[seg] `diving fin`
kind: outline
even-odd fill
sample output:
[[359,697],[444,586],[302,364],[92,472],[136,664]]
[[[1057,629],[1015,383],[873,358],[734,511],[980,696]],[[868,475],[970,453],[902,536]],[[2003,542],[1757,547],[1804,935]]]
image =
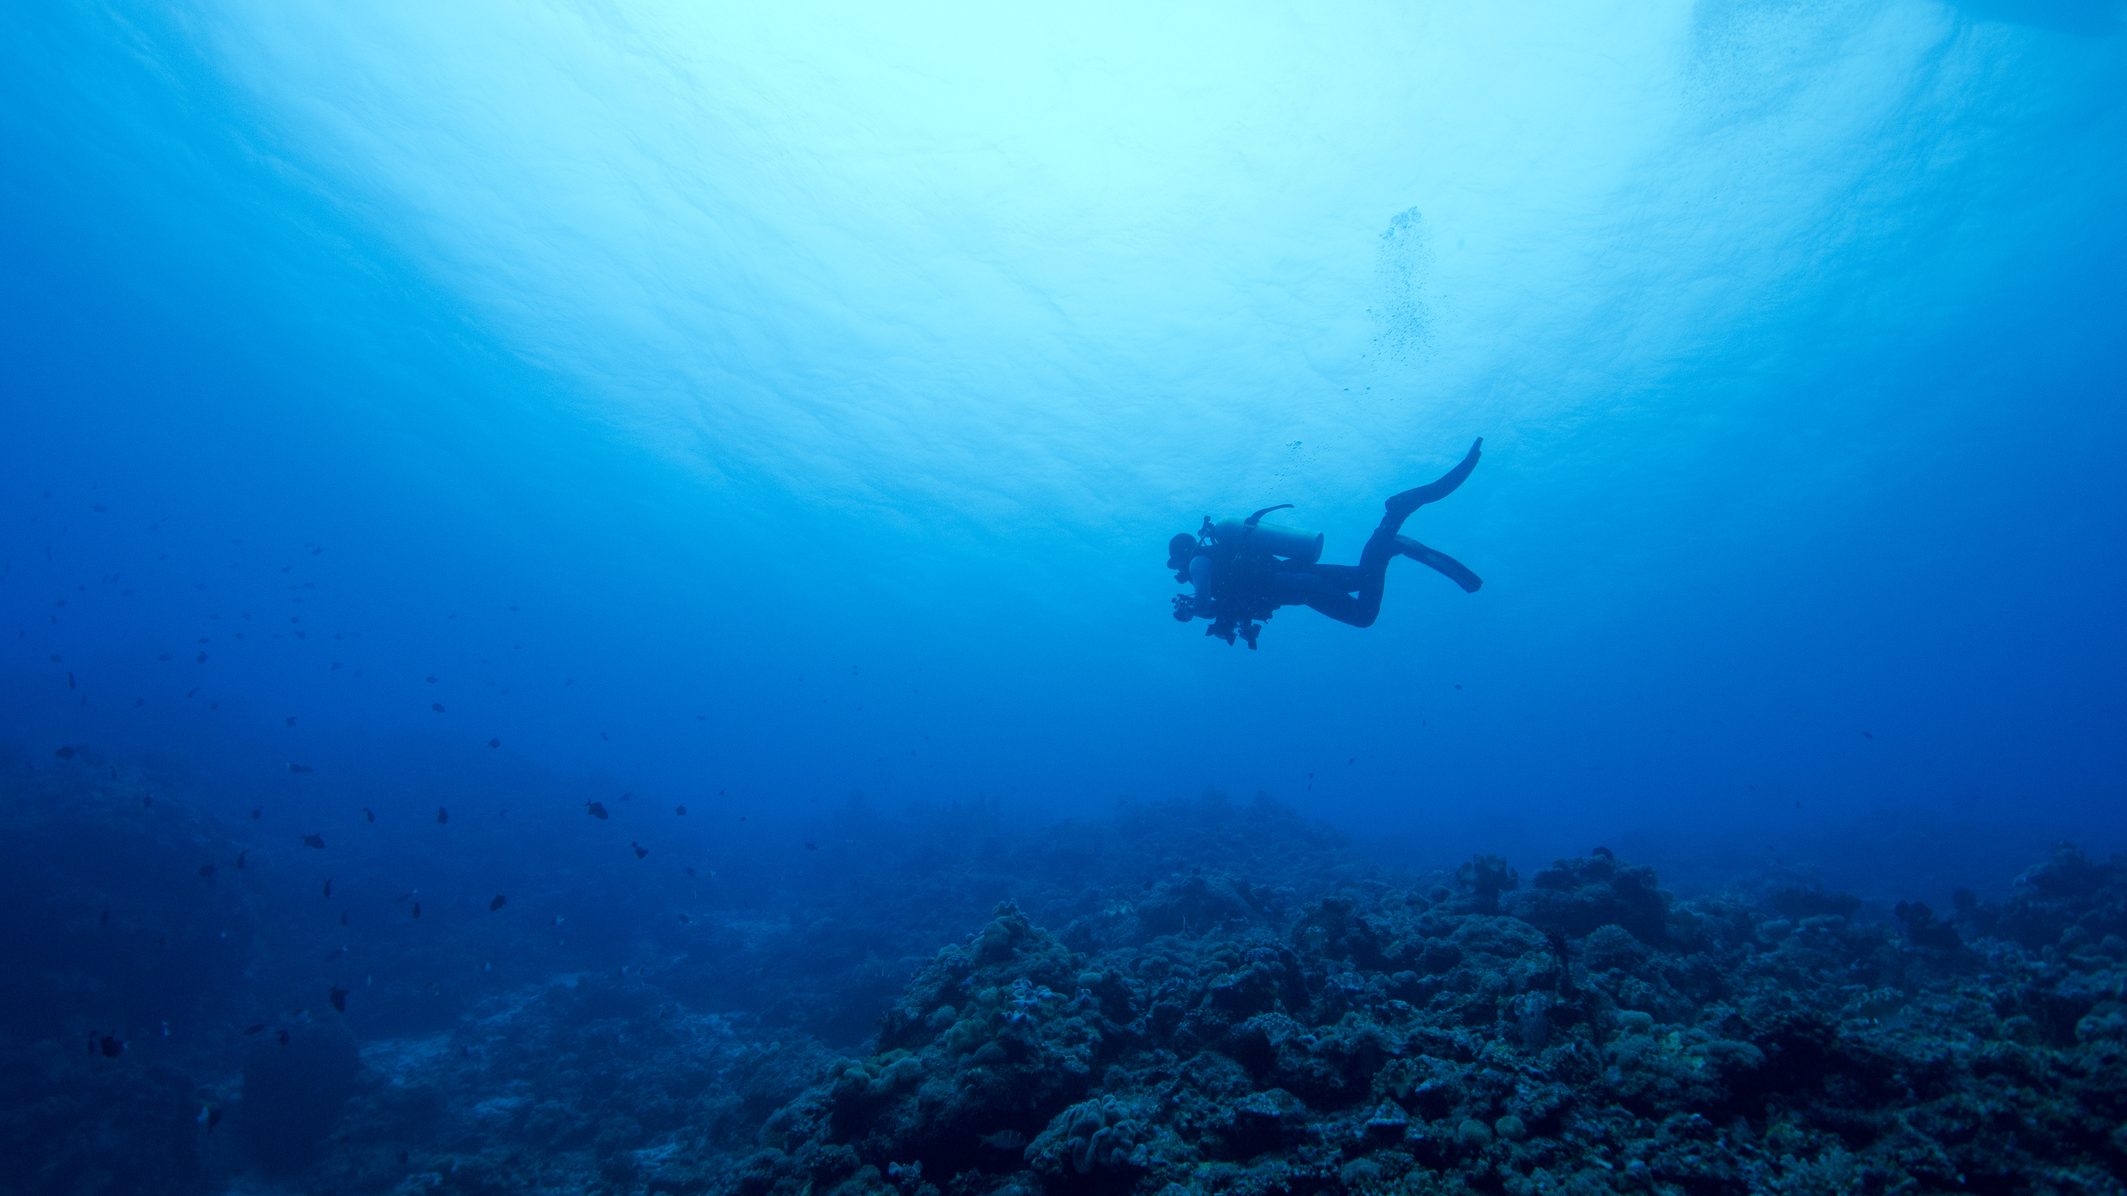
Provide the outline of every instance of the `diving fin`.
[[1441,573],[1467,592],[1475,593],[1483,583],[1475,573],[1455,559],[1408,537],[1396,534],[1394,541],[1400,554],[1423,564]]
[[1482,437],[1478,437],[1462,461],[1436,481],[1394,494],[1383,502],[1386,518],[1397,525],[1423,505],[1445,498],[1461,485],[1475,468],[1481,456]]

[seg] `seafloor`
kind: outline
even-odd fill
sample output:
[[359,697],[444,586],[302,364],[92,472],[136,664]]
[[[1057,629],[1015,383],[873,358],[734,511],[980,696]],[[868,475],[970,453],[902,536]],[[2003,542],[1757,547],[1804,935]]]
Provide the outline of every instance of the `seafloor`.
[[[981,805],[882,814],[854,805],[828,817],[843,867],[808,840],[804,884],[742,875],[676,914],[652,895],[615,896],[614,923],[656,920],[597,969],[533,932],[497,945],[500,917],[369,943],[354,999],[259,1017],[257,991],[321,966],[268,867],[202,874],[191,857],[241,841],[246,829],[143,794],[149,782],[107,761],[56,771],[6,761],[8,966],[0,982],[0,1190],[28,1193],[838,1193],[1412,1192],[1590,1193],[2123,1192],[2127,1178],[2127,856],[2095,861],[2066,845],[2016,878],[2002,899],[1888,907],[1772,875],[1684,899],[1605,849],[1524,871],[1481,856],[1448,873],[1400,875],[1361,863],[1341,840],[1272,801],[1124,802],[1100,819],[1015,829]],[[440,956],[485,954],[481,983],[420,979]]]

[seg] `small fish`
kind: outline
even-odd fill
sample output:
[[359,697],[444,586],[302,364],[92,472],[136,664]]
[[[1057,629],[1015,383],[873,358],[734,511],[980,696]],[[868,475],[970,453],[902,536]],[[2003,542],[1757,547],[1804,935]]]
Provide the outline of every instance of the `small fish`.
[[99,920],[101,925],[108,926],[111,920],[111,911],[108,906],[104,906],[101,911]]
[[675,814],[678,816],[685,816],[687,813],[687,807],[683,804],[678,804],[675,808]]
[[75,675],[71,670],[67,674],[67,686],[70,691],[77,688]]
[[432,674],[425,677],[425,682],[429,684],[434,684],[438,682],[438,677]]
[[204,664],[208,658],[208,653],[202,650],[198,652],[195,658],[195,663]]
[[339,924],[343,927],[349,926],[349,912],[343,910],[339,917]]
[[440,714],[445,713],[445,709],[444,705],[438,702],[432,702],[430,707],[432,712]]
[[1873,735],[1871,731],[1865,729],[1860,732],[1864,738],[1873,740]]
[[284,718],[284,725],[288,727],[294,727],[297,722],[296,716],[291,715]]
[[289,1031],[285,1028],[281,1028],[274,1031],[278,1044],[283,1048],[287,1047],[291,1038]]
[[169,662],[172,658],[172,654],[166,651],[159,654],[155,659],[159,662]]
[[492,749],[499,748],[501,744],[499,737],[492,737],[487,741],[487,745]]
[[609,816],[607,809],[602,802],[593,800],[585,803],[587,813],[595,819],[606,820]]
[[[301,840],[303,846],[314,849],[324,849],[326,845],[321,832],[302,835]],[[329,896],[330,883],[328,880],[327,888]]]
[[816,841],[810,840],[804,841],[804,848],[809,851],[816,851],[819,849]]
[[328,998],[335,1011],[345,1014],[349,990],[335,986],[329,990]]
[[422,907],[420,901],[413,901],[410,912],[413,919],[420,919]]
[[639,860],[645,857],[649,854],[648,849],[643,847],[635,841],[631,840],[631,847]]
[[367,807],[363,807],[362,812],[367,823],[374,824],[376,820],[376,816],[373,810]]
[[198,693],[198,687],[193,687],[188,690],[184,696],[187,701],[192,698]]
[[295,774],[309,774],[315,772],[314,767],[307,764],[294,762],[290,762],[287,766],[289,772]]
[[332,962],[345,957],[347,953],[347,948],[343,945],[334,948],[327,952],[324,958],[323,962]]
[[106,1058],[116,1058],[123,1054],[126,1048],[125,1042],[114,1034],[104,1034],[92,1039],[92,1049]]
[[983,1146],[1000,1151],[1017,1151],[1026,1145],[1027,1139],[1024,1134],[1010,1129],[1004,1129],[977,1139]]
[[221,1108],[211,1105],[203,1105],[196,1120],[205,1132],[211,1132],[222,1118],[223,1112]]
[[263,807],[254,807],[250,813],[251,820],[261,820],[263,817]]
[[488,906],[489,912],[495,912],[500,910],[506,905],[507,901],[506,896],[498,894],[492,898]]
[[691,923],[691,916],[685,913],[681,913],[677,915],[679,921],[684,924],[688,924]]
[[449,820],[449,814],[446,807],[438,807],[436,814],[436,822],[439,824],[447,824]]
[[70,745],[63,745],[55,750],[54,756],[63,759],[69,759],[74,757],[77,753],[77,748]]
[[240,851],[234,862],[234,867],[240,870],[247,868],[248,848]]
[[210,863],[199,866],[197,873],[201,878],[211,880],[215,875],[217,870],[216,865]]
[[333,878],[328,878],[323,882],[322,893],[323,899],[330,899],[333,887]]
[[263,1032],[268,1028],[267,1023],[255,1023],[246,1026],[242,1032],[246,1036],[254,1036]]

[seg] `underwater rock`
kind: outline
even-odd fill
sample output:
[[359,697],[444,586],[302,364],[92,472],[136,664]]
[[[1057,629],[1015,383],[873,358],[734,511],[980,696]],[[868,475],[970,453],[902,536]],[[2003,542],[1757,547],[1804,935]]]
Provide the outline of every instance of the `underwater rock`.
[[1074,1104],[1058,1114],[1025,1151],[1025,1161],[1034,1172],[1060,1179],[1067,1171],[1081,1177],[1097,1171],[1126,1171],[1138,1167],[1138,1153],[1148,1132],[1135,1107],[1108,1096]]
[[1613,922],[1596,927],[1581,943],[1581,960],[1588,969],[1599,971],[1628,971],[1646,964],[1651,954],[1645,945],[1628,931]]
[[1467,907],[1476,913],[1490,914],[1499,912],[1501,895],[1516,888],[1518,884],[1518,875],[1501,856],[1479,854],[1461,866],[1456,873],[1456,881],[1467,893]]
[[2100,940],[2107,934],[2127,937],[2127,856],[2115,855],[2102,864],[2092,860],[2072,845],[2062,844],[2051,858],[2017,876],[2011,896],[1988,918],[2001,935],[2033,950],[2058,944],[2073,930]]
[[[2060,899],[2072,958],[2058,942],[2036,955],[1996,939],[1951,949],[1942,923],[1909,908],[1894,928],[1835,895],[1778,896],[1761,908],[1729,897],[1673,902],[1648,871],[1601,854],[1544,868],[1524,891],[1507,890],[1504,864],[1466,868],[1464,892],[1376,887],[1332,894],[1294,911],[1282,940],[1245,927],[1069,953],[1011,906],[923,972],[886,1020],[877,1054],[846,1064],[771,1120],[770,1151],[751,1157],[722,1191],[854,1190],[873,1181],[945,1191],[1222,1192],[1385,1190],[1603,1191],[1938,1190],[2017,1190],[2017,1175],[2046,1174],[2055,1190],[2103,1190],[2127,1159],[2106,1109],[2127,1108],[2127,937],[2108,941],[2080,928],[2122,894],[2111,880]],[[1499,897],[1500,914],[1479,913],[1478,877]],[[980,1115],[957,1094],[989,1086]],[[1067,1084],[1028,1074],[1027,1067],[1054,1069]]]
[[1559,861],[1533,875],[1528,888],[1516,894],[1507,911],[1543,929],[1554,930],[1577,939],[1608,923],[1620,926],[1645,944],[1660,945],[1666,941],[1669,895],[1658,888],[1653,870],[1642,866],[1621,865],[1610,852],[1600,850],[1592,856]]
[[882,1024],[877,1055],[839,1064],[822,1091],[778,1115],[778,1135],[801,1145],[798,1154],[815,1173],[823,1157],[883,1169],[891,1164],[922,1161],[931,1175],[948,1176],[971,1167],[994,1166],[1000,1134],[1037,1138],[1063,1110],[1084,1097],[1108,1048],[1110,1025],[1076,985],[1085,963],[1007,903],[965,944],[945,949],[919,974]]
[[1908,942],[1917,947],[1936,951],[1953,952],[1963,948],[1962,939],[1954,926],[1938,918],[1926,903],[1901,901],[1896,904],[1893,912],[1904,931]]
[[1292,932],[1292,941],[1317,956],[1351,963],[1361,968],[1378,970],[1387,963],[1382,931],[1371,920],[1357,914],[1355,899],[1341,895],[1324,898],[1304,916]]
[[1249,1094],[1225,1109],[1222,1117],[1206,1127],[1213,1140],[1207,1147],[1212,1157],[1236,1160],[1246,1160],[1304,1141],[1309,1134],[1312,1120],[1308,1107],[1294,1094],[1281,1088],[1273,1087]]
[[[1338,869],[1274,810],[1215,803],[1208,824],[1174,826],[1167,807],[1016,848],[965,844],[964,815],[940,825],[931,863],[854,877],[827,860],[814,908],[769,918],[770,901],[723,876],[688,896],[682,925],[670,906],[615,898],[612,914],[489,918],[478,905],[507,885],[512,913],[553,899],[534,883],[465,877],[392,947],[316,917],[322,871],[287,876],[288,917],[317,922],[316,940],[245,981],[244,959],[209,936],[226,923],[237,945],[278,940],[291,925],[260,893],[278,871],[317,863],[284,826],[241,873],[228,865],[245,844],[211,823],[187,828],[133,794],[107,821],[188,833],[159,923],[228,958],[194,975],[134,962],[148,913],[76,882],[66,903],[22,891],[55,925],[21,931],[37,969],[0,982],[65,1035],[0,1054],[0,1188],[49,1191],[48,1174],[82,1175],[77,1191],[231,1191],[237,1165],[268,1167],[311,1196],[399,1191],[840,1194],[1413,1192],[2116,1191],[2127,1164],[2126,870],[2064,850],[1995,903],[1962,894],[1946,916],[1802,888],[1671,899],[1648,872],[1603,854],[1551,864],[1523,882],[1496,856],[1419,878]],[[406,977],[440,975],[484,937],[498,961],[609,933],[641,940],[563,978],[482,976],[454,1008],[409,1015]],[[360,1073],[328,999],[342,984],[367,1036]],[[390,899],[340,859],[338,901]],[[155,1032],[165,995],[216,1013]],[[270,1015],[259,995],[280,984],[318,1009]],[[101,989],[111,1005],[77,1017],[58,996]],[[121,856],[152,861],[153,838],[113,834]],[[109,1142],[168,1161],[153,1181]],[[49,833],[35,840],[72,864],[94,859]],[[90,1049],[106,1033],[127,1043],[115,1057]],[[229,1064],[251,1053],[239,1101]],[[224,865],[211,885],[191,872],[202,859]],[[935,927],[949,921],[960,941],[938,950]]]
[[1148,936],[1168,934],[1203,934],[1231,924],[1257,920],[1269,906],[1269,898],[1252,886],[1225,875],[1194,874],[1158,884],[1134,908],[1142,933]]
[[290,1026],[285,1041],[267,1035],[256,1040],[244,1057],[242,1095],[234,1120],[248,1157],[265,1171],[283,1174],[302,1170],[317,1160],[349,1099],[355,1095],[361,1065],[354,1035],[337,1022]]
[[158,1196],[200,1196],[222,1190],[209,1171],[205,1157],[215,1141],[204,1132],[197,1086],[174,1068],[129,1057],[116,1061],[54,1044],[0,1043],[0,1178],[0,1191],[15,1193],[154,1193]]

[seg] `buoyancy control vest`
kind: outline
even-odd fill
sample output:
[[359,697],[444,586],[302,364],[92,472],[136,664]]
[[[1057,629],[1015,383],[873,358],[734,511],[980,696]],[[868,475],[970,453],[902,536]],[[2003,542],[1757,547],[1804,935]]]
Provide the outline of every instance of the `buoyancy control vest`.
[[1258,510],[1245,519],[1205,520],[1200,539],[1221,559],[1216,619],[1207,633],[1232,643],[1237,635],[1254,649],[1261,620],[1268,619],[1277,606],[1268,597],[1270,575],[1279,563],[1317,564],[1323,551],[1324,535],[1261,522],[1263,515],[1291,507],[1291,503]]

